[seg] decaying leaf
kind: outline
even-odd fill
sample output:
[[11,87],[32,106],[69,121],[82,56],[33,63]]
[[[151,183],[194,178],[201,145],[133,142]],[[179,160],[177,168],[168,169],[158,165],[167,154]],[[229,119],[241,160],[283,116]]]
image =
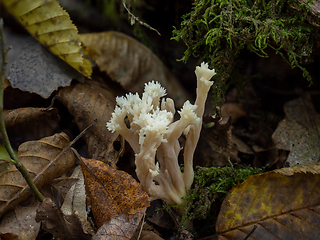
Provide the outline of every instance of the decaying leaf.
[[76,215],[79,219],[82,225],[82,228],[85,233],[89,233],[92,234],[94,233],[93,229],[91,225],[87,219],[86,200],[86,197],[84,181],[84,177],[80,166],[77,166],[73,172],[73,173],[70,178],[78,178],[78,180],[69,190],[66,196],[63,204],[61,208],[62,213],[66,216]]
[[320,192],[320,164],[310,164],[303,166],[297,166],[275,170],[262,174],[250,176],[245,182],[236,185],[227,196],[223,203],[217,220],[216,231],[220,235],[219,239],[243,240],[249,234],[253,231],[248,239],[270,240],[275,239],[320,239],[320,200],[319,196]]
[[203,161],[196,165],[207,166],[213,166],[211,165],[220,166],[225,166],[228,160],[229,159],[234,162],[240,161],[237,156],[238,152],[237,146],[232,142],[232,136],[231,129],[232,121],[230,117],[226,118],[223,118],[217,115],[213,116],[205,116],[203,120],[205,124],[211,125],[211,128],[203,128],[201,132],[201,137],[197,146],[196,153],[197,159]]
[[98,229],[97,233],[93,236],[92,240],[127,240],[131,239],[131,238],[135,232],[146,210],[147,209],[143,209],[138,211],[134,214],[127,217],[123,214],[119,216],[113,218]]
[[[73,152],[69,149],[62,154],[56,161],[55,158],[61,153],[63,149],[69,145],[69,139],[67,135],[63,133],[61,133],[35,141],[24,142],[18,149],[18,157],[23,165],[25,166],[34,182],[39,188],[45,184],[60,176],[74,166],[76,160]],[[21,201],[25,200],[30,194],[30,190],[25,180],[13,164],[6,164],[4,171],[0,172],[0,216],[5,212],[11,209]]]
[[[10,58],[7,67],[7,76],[13,88],[17,88],[23,91],[27,91],[32,93],[36,93],[44,98],[49,98],[53,91],[54,91],[61,87],[69,86],[72,80],[76,78],[79,79],[82,75],[75,70],[56,56],[51,53],[38,42],[32,38],[28,38],[24,41],[20,41],[14,45],[15,41],[9,42],[13,37],[10,37],[7,41],[14,50],[20,51]],[[16,44],[22,44],[20,46]]]
[[[37,40],[49,49],[52,53],[56,55],[85,76],[90,77],[92,71],[90,61],[82,57],[81,44],[79,38],[77,29],[71,21],[67,12],[60,7],[59,3],[55,0],[39,0],[35,1],[23,0],[3,0],[2,2],[7,9]],[[45,86],[45,83],[41,84]]]
[[124,214],[128,219],[128,217],[149,206],[149,198],[146,192],[142,190],[141,185],[130,175],[125,172],[117,170],[100,161],[85,158],[81,158],[80,164],[84,175],[87,195],[90,199],[92,207],[92,210],[96,225],[100,228],[102,226],[113,218]]
[[[4,117],[6,128],[11,141],[17,137],[20,141],[27,141],[35,139],[39,139],[52,134],[53,131],[57,126],[60,119],[59,114],[57,108],[35,108],[29,107],[27,108],[23,108],[6,111],[4,111]],[[26,128],[29,131],[25,131]],[[41,129],[41,131],[38,130]]]
[[290,151],[287,161],[291,166],[318,162],[320,158],[320,147],[319,149],[320,141],[320,114],[317,113],[309,99],[305,98],[299,98],[288,102],[284,106],[284,110],[286,117],[279,124],[275,132],[273,133],[272,138],[277,148]]
[[53,235],[55,239],[67,240],[72,239],[80,239],[87,240],[91,239],[91,235],[83,232],[80,221],[76,215],[65,216],[57,206],[52,202],[50,198],[46,198],[40,205],[37,211],[36,221],[42,223],[42,228]]
[[78,126],[81,131],[91,124],[97,119],[97,124],[87,131],[84,137],[88,146],[89,156],[91,158],[103,161],[109,164],[110,166],[115,167],[119,157],[122,154],[124,146],[124,139],[116,133],[112,133],[106,129],[106,124],[110,119],[115,106],[115,97],[112,93],[111,89],[105,84],[89,80],[85,84],[78,83],[69,87],[61,89],[58,94],[62,97],[59,99],[68,109],[71,115],[73,115]]
[[136,92],[143,93],[144,85],[146,83],[153,80],[160,82],[163,87],[167,90],[168,96],[174,100],[177,107],[181,107],[186,100],[191,98],[188,92],[183,88],[179,82],[169,71],[156,55],[151,52],[152,51],[136,40],[124,34],[118,32],[111,31],[107,32],[99,33],[80,34],[80,38],[90,55],[97,64],[101,71],[105,71],[113,80],[121,84],[124,89],[131,92]]
[[36,214],[36,210],[40,203],[33,197],[25,206],[17,205],[12,211],[7,213],[6,215],[1,218],[0,225],[0,239],[9,239],[30,240],[35,240],[37,236],[40,229],[40,224],[35,221]]

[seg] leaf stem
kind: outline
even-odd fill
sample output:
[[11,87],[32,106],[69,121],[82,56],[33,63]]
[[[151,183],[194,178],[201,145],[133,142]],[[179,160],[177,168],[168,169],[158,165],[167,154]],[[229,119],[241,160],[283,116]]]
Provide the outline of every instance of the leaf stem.
[[25,179],[30,188],[36,197],[41,203],[45,198],[35,185],[28,171],[24,166],[19,160],[14,151],[10,143],[5,126],[5,124],[3,114],[3,107],[4,85],[4,79],[7,61],[5,44],[3,26],[3,19],[0,19],[0,43],[1,47],[0,52],[2,56],[1,62],[0,81],[0,134],[2,135],[4,147],[5,147],[14,164],[16,167],[21,173]]

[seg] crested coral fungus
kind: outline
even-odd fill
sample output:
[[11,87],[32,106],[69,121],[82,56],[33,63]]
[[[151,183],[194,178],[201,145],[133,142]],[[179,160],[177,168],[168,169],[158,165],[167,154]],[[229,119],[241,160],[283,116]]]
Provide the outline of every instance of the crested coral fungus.
[[[128,94],[124,97],[117,97],[116,101],[117,105],[107,126],[108,130],[115,131],[124,137],[126,141],[130,144],[135,154],[135,161],[137,177],[146,192],[150,195],[151,199],[163,199],[168,205],[180,204],[183,202],[182,197],[185,197],[192,184],[194,176],[193,165],[193,157],[196,146],[198,142],[202,125],[202,117],[208,92],[213,83],[209,81],[216,72],[208,68],[208,64],[202,63],[200,67],[196,67],[195,71],[197,79],[197,96],[195,104],[186,101],[179,112],[180,118],[178,121],[173,121],[175,112],[174,101],[169,98],[163,98],[166,94],[166,90],[157,82],[152,81],[146,84],[142,98],[137,94]],[[181,172],[178,161],[178,156],[181,149],[178,139],[183,133],[187,139],[184,148],[184,171]],[[129,129],[125,121],[126,117],[129,122]]]

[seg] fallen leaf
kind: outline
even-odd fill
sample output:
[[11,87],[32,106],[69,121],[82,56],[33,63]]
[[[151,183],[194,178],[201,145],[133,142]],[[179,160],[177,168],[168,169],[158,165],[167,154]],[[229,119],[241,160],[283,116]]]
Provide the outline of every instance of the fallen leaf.
[[157,56],[148,48],[136,40],[124,34],[113,31],[98,33],[79,34],[81,40],[88,51],[89,54],[97,64],[101,71],[105,71],[110,76],[112,80],[118,82],[126,90],[130,92],[137,92],[141,94],[143,93],[145,83],[154,80],[160,82],[163,87],[167,90],[168,96],[175,100],[176,107],[181,107],[186,100],[191,98],[190,94],[186,91],[176,78],[169,71]]
[[223,118],[217,115],[213,116],[205,116],[203,120],[205,124],[212,126],[208,128],[205,127],[201,129],[201,137],[198,144],[195,155],[198,156],[197,159],[202,161],[196,163],[196,165],[205,166],[225,166],[229,159],[234,162],[238,162],[239,160],[237,156],[238,152],[237,146],[232,142],[232,135],[231,131],[232,121],[230,117],[226,118]]
[[165,240],[162,238],[157,234],[151,231],[150,231],[145,230],[141,232],[141,234],[140,238],[131,239],[134,240]]
[[[70,149],[63,153],[56,161],[55,158],[61,153],[63,149],[69,145],[69,139],[67,135],[63,133],[61,133],[35,141],[24,142],[18,149],[18,157],[20,161],[25,167],[28,170],[31,177],[38,188],[60,176],[74,166],[75,162],[75,157]],[[5,212],[11,209],[21,201],[25,200],[31,193],[29,188],[25,180],[13,164],[6,164],[4,171],[0,172],[0,216]]]
[[70,188],[77,182],[78,182],[78,179],[72,178],[65,176],[68,174],[63,174],[62,176],[53,180],[48,184],[47,184],[40,189],[44,196],[51,199],[54,203],[60,207],[61,207],[64,202],[64,200]]
[[43,229],[48,232],[52,234],[55,239],[65,240],[74,239],[88,240],[91,239],[91,235],[83,232],[80,221],[76,215],[65,216],[57,206],[52,202],[50,198],[46,198],[40,205],[37,211],[36,220],[37,222],[41,222]]
[[119,216],[113,218],[98,229],[97,233],[93,236],[92,240],[126,240],[131,239],[131,238],[135,232],[144,214],[146,209],[143,209],[138,211],[134,214],[127,217],[123,214]]
[[244,240],[248,234],[252,233],[248,239],[270,240],[275,239],[320,239],[320,234],[319,230],[320,226],[320,201],[319,197],[320,191],[320,164],[310,164],[303,166],[297,166],[279,169],[262,174],[250,176],[245,182],[236,185],[227,196],[223,203],[217,220],[216,231],[220,239]]
[[[26,108],[21,108],[12,110],[4,111],[4,119],[7,131],[11,141],[14,139],[18,139],[23,142],[42,138],[51,135],[53,131],[57,126],[60,119],[59,113],[57,108],[35,108],[30,107]],[[29,131],[25,131],[26,128]],[[38,130],[41,129],[41,131]]]
[[299,98],[288,102],[284,106],[284,110],[286,117],[279,124],[276,130],[272,135],[272,139],[278,149],[290,151],[287,161],[292,166],[299,164],[301,165],[318,162],[320,158],[320,147],[319,149],[320,141],[320,116],[314,108],[310,100],[306,98]]
[[93,235],[94,231],[90,223],[87,219],[86,201],[86,197],[84,181],[84,177],[80,166],[77,166],[74,170],[70,178],[78,178],[78,180],[69,190],[67,194],[64,199],[64,202],[61,208],[62,213],[66,216],[76,215],[79,219],[81,223],[84,233],[89,233]]
[[61,87],[69,86],[72,80],[73,79],[82,77],[77,71],[73,69],[67,64],[51,53],[38,42],[31,38],[25,38],[25,41],[21,40],[14,45],[15,41],[10,41],[18,36],[5,35],[10,36],[7,42],[12,46],[13,50],[21,50],[17,53],[15,53],[11,56],[7,66],[7,76],[13,88],[17,88],[23,91],[27,91],[32,93],[36,93],[44,98],[49,98],[53,91],[54,91]]
[[[90,77],[92,71],[90,61],[82,57],[81,44],[78,34],[78,30],[72,22],[67,12],[63,10],[56,0],[40,0],[36,1],[22,0],[3,0],[2,2],[7,9],[29,32],[32,35],[41,43],[49,49],[52,53],[56,55],[78,71],[87,77]],[[44,82],[41,86],[45,86]]]
[[78,126],[81,131],[91,124],[97,119],[96,125],[89,129],[84,136],[84,137],[88,146],[89,158],[100,160],[108,164],[113,167],[115,167],[119,157],[122,153],[124,148],[124,139],[116,133],[112,133],[106,129],[106,124],[110,119],[115,106],[115,97],[110,89],[106,84],[97,82],[97,81],[88,80],[85,84],[78,83],[69,87],[61,89],[58,94],[62,97],[59,99],[68,109],[71,115],[73,115]]
[[36,214],[36,210],[40,204],[34,197],[27,203],[22,206],[18,205],[10,212],[9,212],[2,217],[0,223],[0,239],[8,239],[6,235],[10,234],[11,235],[10,239],[29,240],[35,240],[38,235],[40,228],[40,224],[35,221]]
[[223,103],[223,105],[221,107],[221,115],[224,119],[225,118],[231,117],[233,123],[237,122],[237,120],[245,116],[246,116],[246,112],[243,109],[243,104],[234,102],[229,102],[231,103]]
[[92,212],[98,229],[113,218],[124,214],[127,218],[131,215],[136,213],[141,210],[147,208],[149,205],[149,198],[146,192],[142,190],[141,186],[132,176],[125,172],[117,170],[100,161],[80,157],[83,160],[80,163],[84,176],[87,195],[90,199],[92,207]]

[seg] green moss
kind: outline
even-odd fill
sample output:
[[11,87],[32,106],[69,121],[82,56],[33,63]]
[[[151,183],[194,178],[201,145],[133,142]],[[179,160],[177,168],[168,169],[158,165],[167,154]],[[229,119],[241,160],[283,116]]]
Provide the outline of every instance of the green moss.
[[[243,165],[231,165],[231,163],[224,167],[213,167],[207,168],[198,166],[195,172],[195,176],[194,183],[186,199],[186,205],[182,214],[182,223],[198,220],[206,219],[206,224],[213,226],[216,220],[219,210],[221,204],[226,195],[228,194],[232,187],[238,183],[246,180],[250,175],[262,173],[264,169],[248,167]],[[210,229],[213,230],[212,226]]]
[[189,13],[183,16],[180,29],[174,28],[172,39],[181,40],[186,44],[187,48],[181,60],[186,61],[191,56],[195,56],[209,63],[210,67],[214,67],[217,71],[217,75],[213,91],[217,99],[215,104],[221,105],[223,101],[225,92],[231,84],[239,85],[245,79],[239,79],[239,70],[242,66],[236,61],[243,49],[247,49],[261,57],[269,57],[265,51],[266,47],[271,47],[279,54],[290,64],[292,68],[296,67],[301,69],[304,77],[311,83],[311,78],[307,70],[301,66],[301,62],[306,58],[312,58],[312,54],[315,41],[315,36],[319,33],[319,29],[309,24],[306,20],[309,9],[307,4],[300,4],[295,0],[194,0],[194,9]]

